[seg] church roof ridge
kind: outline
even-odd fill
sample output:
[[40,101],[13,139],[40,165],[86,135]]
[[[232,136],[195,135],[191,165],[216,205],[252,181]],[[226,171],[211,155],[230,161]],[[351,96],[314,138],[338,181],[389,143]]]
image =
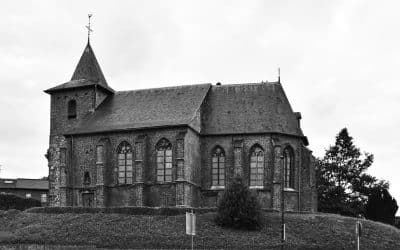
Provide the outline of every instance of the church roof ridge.
[[144,88],[138,89],[126,90],[116,91],[116,93],[128,93],[132,92],[151,91],[157,91],[168,90],[181,89],[191,87],[209,86],[213,85],[210,83],[202,83],[198,84],[188,84],[172,86],[157,87],[151,88]]
[[268,81],[261,81],[263,82],[259,82],[241,83],[231,83],[227,84],[213,85],[213,87],[219,87],[217,88],[226,87],[233,87],[250,86],[254,86],[271,85],[281,85],[281,83],[277,81],[270,82]]

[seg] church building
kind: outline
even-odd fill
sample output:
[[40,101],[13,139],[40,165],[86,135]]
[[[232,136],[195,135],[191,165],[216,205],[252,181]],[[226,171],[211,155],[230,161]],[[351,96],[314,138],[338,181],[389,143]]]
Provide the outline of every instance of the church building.
[[116,91],[106,81],[89,41],[69,82],[44,90],[51,98],[50,111],[50,142],[47,154],[50,186],[49,199],[50,206],[87,206],[94,207],[129,206],[150,206],[215,207],[233,177],[240,175],[265,209],[280,209],[282,184],[284,189],[285,209],[291,211],[316,211],[317,203],[315,185],[314,158],[308,148],[308,141],[300,126],[301,114],[293,111],[280,82],[266,82],[225,85],[220,83],[191,85],[124,91]]

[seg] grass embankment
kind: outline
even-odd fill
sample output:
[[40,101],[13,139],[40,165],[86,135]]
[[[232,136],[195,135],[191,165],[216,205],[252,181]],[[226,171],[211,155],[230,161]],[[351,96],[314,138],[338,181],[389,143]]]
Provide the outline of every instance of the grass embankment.
[[[125,248],[147,248],[156,249],[161,248],[188,249],[191,245],[190,237],[185,234],[185,216],[148,216],[113,214],[40,214],[21,212],[8,212],[0,214],[0,244],[11,243],[21,243],[71,245],[90,245],[100,247]],[[287,241],[285,249],[355,249],[354,229],[356,219],[332,214],[287,214]],[[280,217],[278,213],[264,213],[264,225],[261,231],[248,231],[225,229],[216,226],[213,221],[214,213],[198,214],[197,234],[194,239],[195,249],[263,249],[280,248]],[[363,226],[363,235],[361,239],[361,249],[400,249],[400,230],[388,225],[372,221],[362,220]]]

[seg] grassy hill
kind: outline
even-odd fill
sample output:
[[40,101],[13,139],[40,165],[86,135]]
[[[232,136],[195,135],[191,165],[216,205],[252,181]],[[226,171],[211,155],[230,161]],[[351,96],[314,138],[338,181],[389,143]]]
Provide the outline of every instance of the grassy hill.
[[[113,214],[40,214],[12,211],[0,213],[0,244],[19,243],[69,245],[81,245],[101,247],[125,248],[178,249],[190,248],[191,244],[190,236],[185,235],[185,216],[148,216]],[[355,249],[354,229],[356,219],[332,214],[287,214],[287,241],[284,249]],[[264,228],[260,231],[247,231],[224,229],[215,225],[213,221],[214,213],[198,214],[197,234],[194,239],[195,249],[280,249],[280,217],[278,213],[264,213]],[[361,241],[361,249],[400,249],[400,230],[394,227],[380,223],[366,220],[362,220],[364,232]]]

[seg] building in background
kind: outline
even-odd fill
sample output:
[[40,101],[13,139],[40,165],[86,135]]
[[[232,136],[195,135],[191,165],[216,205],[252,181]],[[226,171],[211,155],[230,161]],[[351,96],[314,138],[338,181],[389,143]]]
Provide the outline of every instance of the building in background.
[[40,201],[43,205],[47,204],[48,200],[49,183],[48,180],[36,179],[30,179],[18,178],[16,179],[0,179],[0,193],[14,194],[15,195],[24,198],[31,198]]
[[280,210],[281,185],[284,185],[285,209],[293,211],[316,211],[317,202],[315,186],[314,159],[308,147],[308,141],[300,126],[301,114],[292,110],[280,81],[230,85],[206,84],[126,91],[114,91],[108,84],[102,72],[89,42],[88,42],[70,81],[46,90],[51,97],[50,111],[50,144],[47,154],[49,169],[50,195],[50,206],[178,206],[211,207],[216,206],[231,178],[237,175],[242,176],[246,183],[258,198],[263,208]]

